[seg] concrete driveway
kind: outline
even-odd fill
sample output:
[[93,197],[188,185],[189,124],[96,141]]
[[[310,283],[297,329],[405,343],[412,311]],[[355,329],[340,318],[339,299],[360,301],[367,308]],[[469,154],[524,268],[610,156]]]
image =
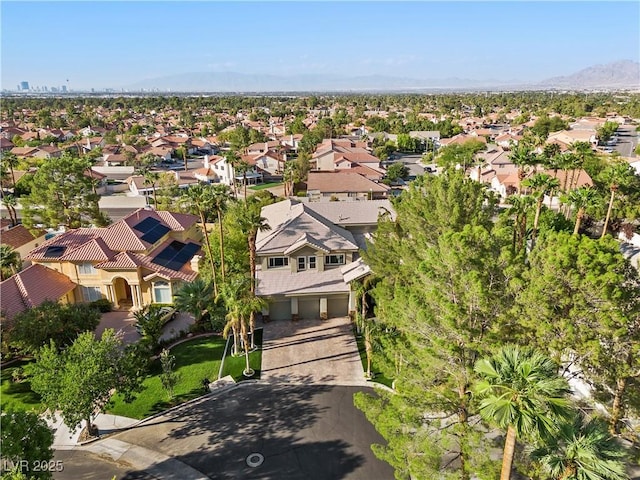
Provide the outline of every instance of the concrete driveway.
[[364,374],[350,320],[347,316],[326,320],[274,321],[264,325],[263,336],[263,350],[261,380],[273,383],[307,383],[331,385],[366,385]]

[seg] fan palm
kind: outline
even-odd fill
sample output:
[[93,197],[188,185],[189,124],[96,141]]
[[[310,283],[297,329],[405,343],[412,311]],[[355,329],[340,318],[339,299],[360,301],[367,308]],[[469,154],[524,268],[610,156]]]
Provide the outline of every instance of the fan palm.
[[17,201],[14,195],[10,194],[2,196],[2,204],[6,207],[9,214],[12,227],[18,224],[17,212],[16,211]]
[[619,443],[608,433],[606,422],[598,418],[587,419],[583,414],[578,413],[572,421],[561,425],[557,433],[542,445],[531,452],[531,458],[539,462],[545,472],[554,479],[561,480],[622,480],[627,479],[624,462],[625,452]]
[[484,419],[507,431],[504,448],[502,468],[500,480],[510,480],[511,470],[517,437],[528,436],[545,438],[556,429],[556,423],[559,418],[566,418],[570,411],[567,396],[570,391],[567,381],[558,374],[558,367],[554,362],[540,353],[533,350],[516,346],[505,346],[491,358],[479,360],[474,367],[479,379],[475,385],[475,392],[480,399],[479,412]]
[[630,166],[626,163],[617,163],[609,166],[601,173],[600,178],[609,189],[610,195],[607,212],[601,237],[602,239],[606,234],[611,215],[616,194],[620,186],[624,186],[633,175],[634,174]]
[[533,190],[533,194],[536,201],[536,209],[532,236],[534,240],[538,230],[539,219],[545,195],[550,193],[559,187],[559,181],[547,174],[543,173],[536,173],[534,176],[524,181],[523,185]]
[[509,159],[516,165],[518,166],[518,176],[519,180],[518,185],[518,193],[521,193],[521,182],[526,176],[527,167],[534,165],[537,161],[537,157],[533,151],[532,147],[526,143],[520,143],[515,145],[509,155]]
[[0,280],[4,280],[9,277],[13,274],[16,273],[19,268],[21,263],[19,254],[8,244],[2,244],[0,247]]
[[571,191],[563,197],[562,201],[565,203],[570,204],[577,210],[574,230],[572,234],[578,235],[582,221],[586,214],[586,210],[597,205],[600,199],[597,191],[592,188],[584,186]]
[[526,195],[511,195],[506,201],[511,205],[507,210],[507,214],[514,217],[513,236],[512,244],[514,251],[520,251],[525,245],[527,233],[527,216],[534,201],[533,197]]
[[211,198],[216,208],[219,227],[219,241],[221,264],[221,274],[223,283],[225,279],[224,241],[224,232],[222,218],[222,214],[228,200],[230,192],[228,186],[223,184],[217,184],[210,187],[211,193]]
[[[256,239],[258,231],[266,231],[271,229],[266,218],[261,216],[261,206],[260,202],[256,200],[246,201],[246,208],[240,210],[237,219],[239,228],[245,235],[247,239],[249,250],[250,278],[250,291],[252,296],[255,296],[256,288]],[[250,327],[252,336],[255,328],[255,314],[252,312],[250,316]]]
[[210,240],[206,225],[206,215],[209,206],[212,202],[210,190],[202,184],[196,184],[187,189],[183,197],[188,203],[192,210],[196,212],[199,216],[202,230],[212,272],[212,281],[214,296],[217,296],[218,292],[216,277],[216,272]]
[[208,310],[213,300],[213,291],[212,284],[208,281],[202,278],[198,278],[190,283],[184,283],[176,293],[174,300],[174,305],[178,310],[190,313],[194,316],[196,324],[200,322]]

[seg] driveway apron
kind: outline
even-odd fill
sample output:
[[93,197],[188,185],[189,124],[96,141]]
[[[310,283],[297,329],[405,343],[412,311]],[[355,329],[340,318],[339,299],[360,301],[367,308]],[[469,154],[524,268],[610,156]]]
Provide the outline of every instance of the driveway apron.
[[261,380],[273,383],[285,383],[294,384],[305,383],[335,385],[365,385],[364,373],[349,317],[340,317],[326,320],[274,321],[264,325]]

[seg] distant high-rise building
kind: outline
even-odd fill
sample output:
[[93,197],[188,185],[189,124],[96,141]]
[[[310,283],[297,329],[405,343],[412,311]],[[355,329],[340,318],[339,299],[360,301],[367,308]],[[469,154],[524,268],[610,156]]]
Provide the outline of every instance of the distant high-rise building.
[[61,87],[61,91],[65,93],[67,92],[67,87],[66,85],[62,85]]
[[22,81],[20,85],[20,89],[24,91],[28,91],[29,89],[29,82],[27,81]]

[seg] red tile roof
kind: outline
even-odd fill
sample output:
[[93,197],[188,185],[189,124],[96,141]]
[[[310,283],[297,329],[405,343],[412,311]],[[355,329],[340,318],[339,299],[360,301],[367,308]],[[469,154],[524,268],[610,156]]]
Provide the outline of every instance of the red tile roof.
[[85,243],[74,249],[65,253],[60,259],[62,261],[103,261],[111,259],[115,254],[106,244],[102,238],[98,237],[86,243]]
[[126,252],[121,252],[111,259],[105,262],[100,263],[95,265],[95,268],[107,270],[129,270],[134,269],[142,265],[143,263],[137,254]]
[[[9,245],[15,249],[20,247],[32,241],[36,238],[33,234],[22,225],[18,225],[3,231],[0,235],[0,243]],[[39,236],[44,235],[43,231]]]
[[65,275],[54,270],[41,265],[35,264],[4,281],[0,283],[0,297],[2,301],[0,308],[5,318],[10,320],[16,315],[30,308],[38,306],[48,300],[57,301],[75,288],[76,284]]

